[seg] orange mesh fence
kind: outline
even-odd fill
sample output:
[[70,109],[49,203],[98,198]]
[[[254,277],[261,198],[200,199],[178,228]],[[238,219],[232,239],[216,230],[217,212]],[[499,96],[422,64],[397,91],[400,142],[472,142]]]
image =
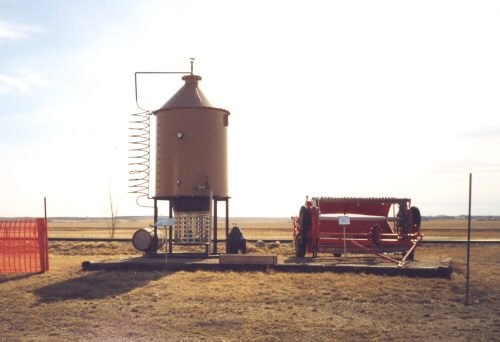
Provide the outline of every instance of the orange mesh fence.
[[45,219],[41,218],[33,219],[0,220],[0,273],[28,273],[43,272],[47,271],[49,267],[48,258],[48,246],[47,225]]

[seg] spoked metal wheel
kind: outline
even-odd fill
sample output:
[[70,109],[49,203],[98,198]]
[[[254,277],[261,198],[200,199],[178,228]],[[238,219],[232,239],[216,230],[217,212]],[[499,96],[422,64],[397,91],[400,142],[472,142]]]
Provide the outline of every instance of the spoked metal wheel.
[[421,221],[421,217],[420,210],[416,207],[411,207],[410,209],[410,213],[411,217],[412,225],[411,229],[412,233],[417,233],[420,231]]
[[295,239],[295,253],[297,257],[304,257],[306,253],[307,245],[307,234],[310,229],[311,225],[311,216],[310,209],[304,206],[302,206],[300,210],[299,217],[300,232]]

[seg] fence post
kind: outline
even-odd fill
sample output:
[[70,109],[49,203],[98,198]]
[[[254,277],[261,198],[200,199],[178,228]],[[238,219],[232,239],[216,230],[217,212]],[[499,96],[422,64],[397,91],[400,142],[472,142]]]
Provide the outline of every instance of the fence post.
[[471,204],[472,182],[472,173],[470,173],[469,176],[469,193],[468,216],[468,225],[467,242],[467,246],[466,269],[466,286],[465,301],[465,305],[467,306],[469,305],[469,301],[470,289],[469,290],[470,282],[470,256],[471,234]]

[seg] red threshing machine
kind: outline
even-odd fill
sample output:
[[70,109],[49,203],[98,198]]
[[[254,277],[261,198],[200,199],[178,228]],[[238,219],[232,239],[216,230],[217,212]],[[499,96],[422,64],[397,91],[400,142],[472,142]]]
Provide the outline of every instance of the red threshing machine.
[[[302,206],[298,217],[293,217],[295,250],[297,257],[304,257],[307,252],[311,252],[315,258],[319,252],[331,252],[335,256],[340,256],[347,253],[370,253],[399,264],[403,264],[408,260],[413,260],[415,247],[422,241],[423,236],[420,231],[421,217],[419,209],[411,206],[411,200],[406,198],[338,198],[320,197],[309,200]],[[389,257],[386,253],[402,253],[403,258],[399,260]]]

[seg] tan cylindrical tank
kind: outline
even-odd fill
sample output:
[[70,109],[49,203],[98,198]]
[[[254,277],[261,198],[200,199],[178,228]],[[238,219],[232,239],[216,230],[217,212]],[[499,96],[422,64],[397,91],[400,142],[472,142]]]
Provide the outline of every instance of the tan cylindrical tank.
[[[188,75],[183,77],[186,83],[169,101],[154,113],[157,117],[157,146],[156,169],[156,199],[174,199],[174,207],[176,202],[181,210],[198,210],[189,206],[196,206],[190,198],[211,196],[222,198],[228,197],[227,180],[227,129],[229,112],[223,109],[212,107],[198,87],[198,82],[202,77],[194,75]],[[187,208],[179,204],[183,199],[188,199]]]

